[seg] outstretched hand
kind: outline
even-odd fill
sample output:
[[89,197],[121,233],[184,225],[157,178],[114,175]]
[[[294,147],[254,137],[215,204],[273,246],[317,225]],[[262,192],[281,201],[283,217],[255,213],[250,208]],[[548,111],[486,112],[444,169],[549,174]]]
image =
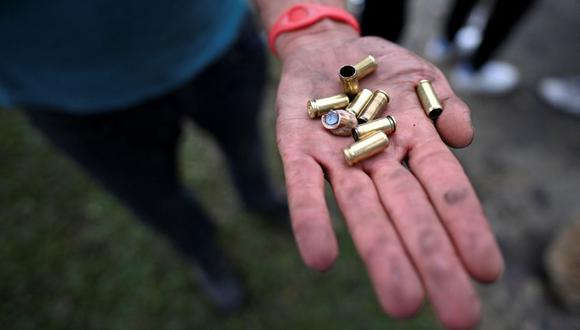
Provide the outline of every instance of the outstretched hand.
[[[293,230],[302,257],[307,265],[318,270],[325,270],[332,266],[339,252],[324,194],[324,179],[329,181],[358,251],[365,264],[381,305],[388,314],[402,318],[411,316],[420,308],[426,294],[443,325],[450,328],[464,328],[474,326],[480,318],[480,303],[469,278],[482,282],[492,282],[502,274],[503,261],[477,196],[461,166],[447,146],[462,147],[470,144],[473,134],[468,107],[453,93],[444,76],[437,68],[405,49],[379,38],[360,38],[351,31],[321,31],[306,37],[282,40],[279,47],[283,68],[277,99],[277,140],[284,166]],[[325,97],[340,93],[342,89],[337,74],[342,65],[355,63],[370,54],[380,63],[377,71],[361,80],[361,88],[384,89],[392,98],[383,114],[395,116],[397,123],[396,132],[390,136],[390,145],[385,151],[352,167],[346,164],[342,150],[354,142],[351,138],[334,136],[322,127],[320,121],[309,119],[305,106],[308,99]],[[425,115],[415,93],[415,85],[422,79],[430,80],[445,109],[435,124]]]

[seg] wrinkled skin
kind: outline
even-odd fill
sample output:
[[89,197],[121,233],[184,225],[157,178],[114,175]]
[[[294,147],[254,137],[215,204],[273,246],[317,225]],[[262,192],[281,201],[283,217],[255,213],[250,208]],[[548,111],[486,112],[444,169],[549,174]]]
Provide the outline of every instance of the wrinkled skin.
[[[448,328],[469,328],[476,325],[480,317],[480,302],[469,278],[482,282],[492,282],[499,277],[503,269],[503,260],[474,190],[460,164],[447,146],[464,147],[471,143],[473,133],[468,108],[452,91],[445,78],[437,68],[407,50],[379,38],[342,35],[337,37],[297,42],[284,50],[282,75],[277,98],[277,140],[284,166],[293,228],[300,254],[307,265],[318,270],[328,270],[338,256],[338,248],[324,196],[324,179],[328,180],[360,256],[364,262],[380,304],[387,313],[396,318],[410,317],[420,309],[425,296],[429,298],[440,321]],[[377,71],[361,80],[361,88],[382,89],[389,93],[391,101],[382,115],[389,114],[397,119],[397,130],[390,138],[390,145],[383,153],[350,168],[345,162],[342,150],[353,142],[352,138],[334,136],[322,128],[320,121],[308,119],[305,104],[308,99],[330,96],[341,92],[341,85],[337,75],[339,66],[358,62],[368,54],[374,55],[379,64]],[[422,79],[430,79],[445,109],[435,125],[424,113],[415,93],[415,84]]]

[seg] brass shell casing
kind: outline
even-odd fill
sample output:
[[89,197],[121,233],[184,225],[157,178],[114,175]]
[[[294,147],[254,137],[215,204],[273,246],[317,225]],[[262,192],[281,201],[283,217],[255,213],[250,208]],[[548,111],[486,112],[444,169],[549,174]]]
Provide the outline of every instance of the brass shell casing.
[[427,80],[420,80],[416,87],[416,92],[418,97],[427,116],[432,119],[436,119],[443,111],[443,109],[437,96],[429,81]]
[[342,110],[331,110],[326,114],[322,116],[321,120],[323,126],[327,129],[333,134],[341,136],[350,136],[353,129],[358,123],[356,117],[352,113]]
[[386,116],[386,117],[370,121],[364,124],[359,125],[352,130],[352,135],[355,140],[356,141],[364,139],[374,132],[383,132],[388,135],[392,134],[396,129],[396,121],[394,117],[390,116]]
[[348,165],[351,166],[361,161],[369,158],[383,151],[388,146],[389,142],[387,135],[383,132],[376,132],[367,136],[366,138],[354,143],[343,151],[344,153],[345,159]]
[[348,96],[345,94],[336,95],[324,98],[309,100],[307,103],[307,108],[308,116],[312,119],[319,117],[331,110],[344,108],[350,103]]
[[351,103],[347,106],[345,110],[350,112],[356,116],[354,117],[358,117],[364,110],[367,105],[371,99],[373,95],[371,91],[367,89],[363,89],[360,93],[358,93]]
[[377,61],[376,60],[372,55],[368,55],[368,56],[359,62],[353,65],[353,66],[356,70],[358,77],[358,79],[361,79],[373,72],[377,69],[378,65]]
[[373,95],[367,106],[366,106],[364,110],[358,117],[359,122],[364,123],[374,119],[377,116],[384,105],[389,103],[390,99],[389,95],[385,91],[381,90],[376,90]]
[[346,65],[341,67],[339,71],[339,76],[343,86],[343,92],[348,95],[352,96],[356,95],[359,91],[359,79],[357,71],[355,67],[350,65]]

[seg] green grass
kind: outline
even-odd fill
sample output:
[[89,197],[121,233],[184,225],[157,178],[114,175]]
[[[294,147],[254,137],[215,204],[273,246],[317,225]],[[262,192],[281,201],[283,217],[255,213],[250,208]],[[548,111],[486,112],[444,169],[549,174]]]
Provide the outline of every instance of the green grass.
[[[322,274],[308,270],[301,262],[291,238],[274,232],[244,213],[225,175],[222,159],[205,135],[188,128],[183,147],[182,168],[189,186],[198,191],[203,201],[220,222],[221,239],[245,274],[253,296],[252,305],[238,317],[224,318],[214,314],[198,291],[191,277],[191,266],[176,256],[165,242],[149,229],[144,227],[113,198],[99,188],[69,161],[55,152],[41,136],[29,126],[21,113],[0,111],[0,329],[432,329],[437,327],[431,314],[426,312],[411,321],[399,322],[389,319],[379,308],[362,265],[340,220],[336,225],[341,247],[341,257],[332,271]],[[270,141],[268,145],[275,180],[281,181],[281,172],[274,145]],[[271,128],[272,118],[266,118],[267,126]],[[272,130],[267,129],[271,141]]]

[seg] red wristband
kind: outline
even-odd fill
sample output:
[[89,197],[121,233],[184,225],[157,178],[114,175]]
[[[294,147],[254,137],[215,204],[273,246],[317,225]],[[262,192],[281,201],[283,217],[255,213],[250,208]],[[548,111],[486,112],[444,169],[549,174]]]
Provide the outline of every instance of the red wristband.
[[345,23],[351,26],[360,33],[360,27],[356,19],[347,11],[341,8],[311,3],[303,3],[292,6],[281,14],[269,32],[268,40],[269,46],[272,52],[277,55],[275,43],[278,36],[283,33],[298,30],[312,25],[322,20],[327,18]]

